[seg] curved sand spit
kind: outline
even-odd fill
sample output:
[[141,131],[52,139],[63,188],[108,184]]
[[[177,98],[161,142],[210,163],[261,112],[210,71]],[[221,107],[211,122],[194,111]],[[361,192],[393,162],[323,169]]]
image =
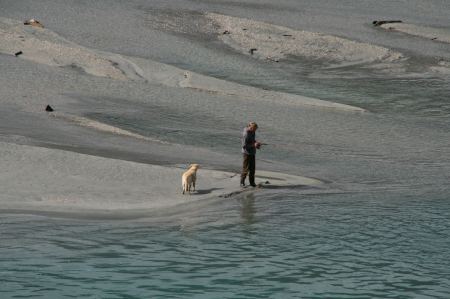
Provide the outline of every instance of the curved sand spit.
[[[272,24],[241,18],[234,17],[213,13],[207,13],[206,16],[219,27],[218,31],[219,37],[224,43],[237,50],[260,59],[276,61],[283,59],[288,55],[300,56],[315,59],[321,59],[336,62],[356,63],[384,61],[395,61],[404,57],[401,53],[382,47],[365,43],[361,43],[338,37],[312,32],[297,30]],[[256,49],[251,55],[250,49]]]
[[52,112],[48,114],[56,118],[75,123],[81,126],[94,129],[98,131],[114,134],[130,137],[142,140],[164,144],[169,144],[171,143],[138,134],[113,126],[84,117],[63,113],[56,112]]
[[[189,202],[220,197],[228,197],[240,193],[239,182],[239,176],[233,173],[213,170],[202,169],[198,171],[197,191],[190,195],[181,195],[181,176],[185,169],[144,164],[105,158],[52,149],[6,143],[0,142],[2,194],[0,196],[2,211],[40,211],[68,213],[73,213],[103,211],[125,211],[148,210],[173,206]],[[303,177],[271,172],[258,172],[257,183],[270,181],[270,186],[280,187],[285,186],[321,186],[321,181]]]

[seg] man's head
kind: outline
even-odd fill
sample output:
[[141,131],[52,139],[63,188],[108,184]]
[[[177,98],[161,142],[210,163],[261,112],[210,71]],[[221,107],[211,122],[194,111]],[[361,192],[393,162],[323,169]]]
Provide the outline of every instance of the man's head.
[[250,122],[248,125],[248,129],[252,131],[256,131],[258,127],[258,125],[254,122]]

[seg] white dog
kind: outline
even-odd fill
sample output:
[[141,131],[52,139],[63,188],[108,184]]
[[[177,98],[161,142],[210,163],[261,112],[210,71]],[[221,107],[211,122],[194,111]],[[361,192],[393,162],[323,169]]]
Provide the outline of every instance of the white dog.
[[191,164],[189,167],[188,171],[184,172],[182,176],[182,184],[183,192],[181,193],[185,194],[185,192],[191,192],[191,187],[193,187],[193,191],[195,191],[196,177],[196,172],[200,165],[196,164]]

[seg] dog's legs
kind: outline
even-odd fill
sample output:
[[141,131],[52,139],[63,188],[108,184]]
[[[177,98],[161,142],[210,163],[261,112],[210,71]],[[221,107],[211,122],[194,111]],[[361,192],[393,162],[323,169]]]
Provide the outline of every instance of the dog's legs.
[[195,191],[195,184],[196,182],[194,178],[193,183],[193,191]]

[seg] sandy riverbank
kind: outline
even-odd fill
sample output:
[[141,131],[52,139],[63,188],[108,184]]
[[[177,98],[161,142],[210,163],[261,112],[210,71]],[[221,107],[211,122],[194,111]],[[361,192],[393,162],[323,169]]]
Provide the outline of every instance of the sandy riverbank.
[[[283,154],[293,160],[305,157],[302,162],[313,170],[317,168],[313,158],[322,149],[321,163],[335,163],[347,147],[356,152],[366,150],[358,137],[348,137],[358,133],[350,119],[367,116],[362,108],[269,89],[258,88],[216,78],[147,58],[89,48],[68,40],[47,27],[41,28],[26,26],[19,20],[0,18],[0,56],[10,68],[1,78],[7,87],[0,97],[2,128],[0,137],[13,143],[0,143],[2,176],[2,209],[67,212],[93,211],[148,210],[172,206],[187,202],[235,195],[241,193],[236,173],[214,170],[211,164],[226,169],[235,169],[240,160],[239,149],[239,134],[243,123],[250,119],[264,122],[266,136],[271,136],[273,146],[266,151],[280,159]],[[268,57],[279,59],[292,55],[344,64],[371,63],[395,63],[403,58],[402,54],[387,48],[316,33],[291,29],[257,21],[206,12],[206,17],[219,26],[215,42],[228,46],[226,55],[241,55],[253,63],[274,64]],[[258,170],[261,182],[270,181],[270,187],[319,186],[321,181],[275,172],[263,172]],[[201,158],[210,164],[199,171],[198,191],[190,196],[181,196],[180,179],[186,165]],[[269,160],[261,169],[287,168]],[[43,108],[49,103],[56,103],[56,113],[46,113]],[[257,44],[258,49],[251,58],[247,49]],[[287,173],[303,173],[304,169],[292,167]],[[324,179],[329,174],[328,168],[316,176]],[[13,144],[15,136],[28,146]],[[336,144],[327,148],[329,138]],[[30,146],[38,144],[53,149]],[[340,174],[343,166],[336,166]],[[366,124],[366,119],[360,119],[361,124]],[[19,50],[23,53],[14,57]]]
[[[174,206],[180,204],[220,197],[228,198],[244,191],[256,192],[261,189],[240,189],[239,184],[239,174],[202,168],[198,172],[197,190],[190,195],[181,195],[181,176],[186,167],[169,167],[145,164],[105,158],[52,149],[6,143],[0,142],[0,153],[2,157],[0,161],[2,188],[1,209],[14,211],[57,212],[66,214],[101,213],[119,211],[141,211]],[[263,171],[258,173],[257,183],[265,185],[268,181],[271,188],[299,186],[309,187],[322,185],[319,180],[279,173]]]
[[18,58],[55,67],[66,67],[77,69],[90,75],[104,77],[119,80],[146,81],[178,88],[186,88],[200,92],[205,92],[253,101],[277,101],[277,103],[295,106],[311,106],[321,108],[329,108],[350,111],[365,111],[361,108],[298,95],[260,89],[206,76],[154,61],[104,52],[83,47],[65,39],[48,29],[26,26],[19,21],[4,18],[0,18],[0,53],[12,55],[20,51],[24,52]]

